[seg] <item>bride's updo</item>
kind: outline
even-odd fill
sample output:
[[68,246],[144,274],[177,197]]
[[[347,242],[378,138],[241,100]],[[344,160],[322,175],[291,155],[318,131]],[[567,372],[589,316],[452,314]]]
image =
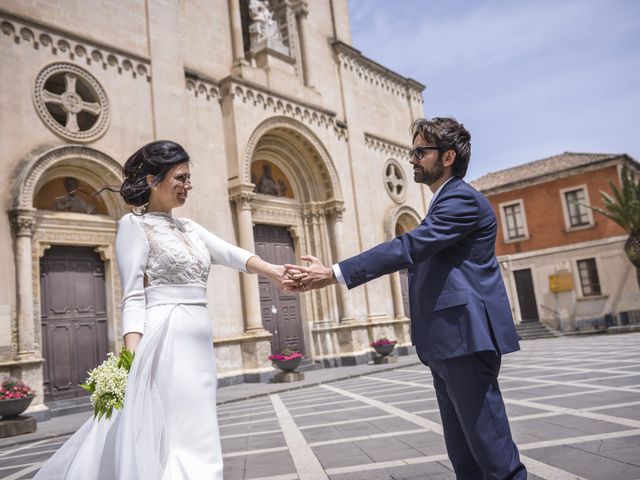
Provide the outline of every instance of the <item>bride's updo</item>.
[[167,172],[175,165],[189,161],[189,156],[182,146],[172,141],[162,140],[148,143],[133,154],[126,162],[123,168],[124,180],[120,189],[120,194],[127,204],[137,207],[142,207],[149,203],[151,187],[147,182],[147,175],[154,175],[153,185],[157,184],[163,180]]

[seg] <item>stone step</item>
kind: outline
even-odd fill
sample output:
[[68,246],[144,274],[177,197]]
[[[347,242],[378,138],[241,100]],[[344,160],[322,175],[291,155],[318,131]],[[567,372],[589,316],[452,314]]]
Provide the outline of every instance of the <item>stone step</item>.
[[547,330],[547,326],[540,324],[536,324],[538,325],[530,326],[532,325],[523,326],[517,325],[517,329],[521,331],[532,331]]
[[541,324],[537,324],[536,326],[531,326],[523,327],[517,326],[518,330],[525,331],[538,331],[542,330],[546,331],[551,329],[545,325]]
[[49,407],[49,417],[51,418],[71,414],[83,412],[92,412],[93,408],[91,404],[88,396],[87,396],[47,402],[47,406]]
[[38,422],[47,421],[54,417],[84,412],[91,413],[93,409],[88,395],[79,397],[53,401],[46,401],[45,403],[47,410],[36,411],[27,413],[29,415],[34,417]]
[[322,368],[322,365],[318,363],[313,363],[311,360],[307,359],[303,359],[300,364],[298,368],[295,370],[300,371],[307,371],[314,370]]
[[523,322],[516,325],[518,326],[516,327],[525,329],[530,328],[545,328],[545,324],[544,324],[540,322]]
[[545,338],[552,338],[558,336],[558,333],[544,324],[537,322],[530,322],[526,323],[517,324],[516,327],[517,331],[523,340]]
[[547,329],[543,327],[539,327],[534,329],[534,328],[523,329],[517,328],[518,332],[521,333],[533,333],[544,332],[548,332],[548,329]]
[[91,404],[87,403],[88,404],[77,405],[73,405],[65,407],[59,407],[54,410],[50,410],[50,418],[66,415],[84,412],[92,412],[93,408]]

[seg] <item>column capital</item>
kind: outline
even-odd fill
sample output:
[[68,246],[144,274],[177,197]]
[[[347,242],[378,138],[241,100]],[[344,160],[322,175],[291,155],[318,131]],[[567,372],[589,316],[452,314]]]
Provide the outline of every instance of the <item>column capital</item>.
[[295,15],[302,17],[306,17],[309,12],[308,0],[287,0],[287,5]]
[[319,219],[323,217],[327,214],[325,208],[315,205],[313,205],[304,209],[302,213],[302,217],[305,222],[309,223]]
[[35,210],[31,209],[16,209],[11,211],[10,212],[10,220],[16,234],[16,236],[21,237],[25,236],[32,237],[35,229]]
[[342,222],[343,220],[343,215],[346,209],[342,206],[336,206],[329,208],[327,211],[328,216],[335,222]]
[[343,201],[333,200],[334,201],[324,202],[323,209],[327,217],[335,222],[343,222],[343,215],[346,209]]
[[229,200],[235,203],[237,208],[243,210],[247,209],[251,209],[251,204],[255,196],[254,189],[254,184],[239,184],[229,188]]

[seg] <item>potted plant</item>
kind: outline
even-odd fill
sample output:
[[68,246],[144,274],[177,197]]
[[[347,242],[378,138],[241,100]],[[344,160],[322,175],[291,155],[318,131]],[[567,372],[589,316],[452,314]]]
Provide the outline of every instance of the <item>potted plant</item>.
[[18,416],[27,409],[35,396],[36,392],[32,389],[28,385],[17,379],[9,377],[3,380],[0,386],[0,417],[7,418]]
[[383,357],[390,355],[393,351],[397,342],[396,340],[390,340],[387,337],[383,337],[369,344],[373,347],[378,354]]
[[268,357],[279,369],[285,372],[291,372],[295,370],[299,365],[304,356],[301,353],[288,348],[277,354],[273,354]]

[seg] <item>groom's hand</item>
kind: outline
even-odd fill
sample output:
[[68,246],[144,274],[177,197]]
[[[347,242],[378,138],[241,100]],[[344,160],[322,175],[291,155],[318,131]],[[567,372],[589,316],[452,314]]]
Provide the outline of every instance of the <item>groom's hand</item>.
[[334,274],[333,269],[322,264],[318,258],[309,255],[301,256],[302,261],[310,262],[309,266],[301,266],[285,264],[285,274],[289,279],[284,281],[287,289],[291,291],[306,291],[312,289],[322,288],[337,283]]

